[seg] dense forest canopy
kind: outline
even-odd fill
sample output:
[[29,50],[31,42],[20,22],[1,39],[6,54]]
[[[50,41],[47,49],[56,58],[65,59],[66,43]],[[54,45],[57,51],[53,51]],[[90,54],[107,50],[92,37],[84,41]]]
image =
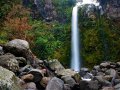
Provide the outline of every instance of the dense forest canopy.
[[[0,0],[0,44],[3,44],[10,40],[17,38],[23,39],[27,40],[30,44],[32,49],[37,56],[41,59],[45,59],[49,60],[55,58],[59,59],[64,65],[69,65],[70,60],[71,56],[71,25],[72,9],[75,4],[75,0]],[[119,61],[120,59],[120,44],[119,46],[120,40],[120,29],[119,16],[116,12],[114,16],[115,9],[117,13],[120,13],[116,10],[118,10],[120,1],[118,0],[100,0],[101,3],[103,7],[104,13],[103,15],[100,15],[98,10],[96,9],[92,10],[89,15],[85,14],[87,6],[85,6],[79,10],[79,24],[81,47],[82,49],[81,53],[83,61],[83,62],[86,66],[93,65],[100,63],[102,61]],[[114,9],[112,10],[112,12],[110,8]]]

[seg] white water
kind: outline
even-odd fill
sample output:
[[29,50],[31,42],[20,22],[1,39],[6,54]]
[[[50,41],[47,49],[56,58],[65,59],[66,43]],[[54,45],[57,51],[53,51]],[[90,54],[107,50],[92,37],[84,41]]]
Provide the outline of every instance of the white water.
[[73,7],[72,16],[72,34],[71,49],[72,52],[71,55],[72,53],[71,58],[71,69],[75,70],[76,71],[80,71],[81,66],[80,51],[80,47],[79,36],[78,21],[78,12],[79,8],[86,4],[94,4],[95,6],[99,6],[99,3],[95,0],[81,0],[83,1],[80,0],[80,1],[76,3],[77,4]]

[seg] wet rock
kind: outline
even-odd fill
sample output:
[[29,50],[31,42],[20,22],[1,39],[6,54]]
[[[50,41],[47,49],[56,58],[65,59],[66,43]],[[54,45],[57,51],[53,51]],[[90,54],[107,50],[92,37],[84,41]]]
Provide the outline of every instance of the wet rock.
[[88,68],[82,68],[81,67],[80,72],[81,77],[84,77],[88,71],[89,72],[90,72]]
[[109,69],[104,73],[107,75],[109,75],[115,78],[116,78],[116,76],[117,72],[113,69]]
[[14,72],[18,71],[19,67],[18,61],[16,60],[15,56],[9,53],[8,53],[4,55],[1,55],[0,58],[0,66],[1,66],[10,70]]
[[86,73],[82,78],[82,80],[88,79],[91,80],[94,76],[90,73]]
[[81,68],[80,71],[86,72],[90,72],[88,68]]
[[66,84],[70,85],[70,87],[73,87],[76,83],[74,79],[70,76],[63,76],[61,77],[62,79],[65,83]]
[[53,77],[48,83],[47,88],[46,86],[46,90],[64,90],[64,82],[60,79],[56,77]]
[[14,73],[0,66],[0,71],[3,73],[0,73],[0,90],[23,90],[20,86],[18,82],[19,82],[19,80],[15,75]]

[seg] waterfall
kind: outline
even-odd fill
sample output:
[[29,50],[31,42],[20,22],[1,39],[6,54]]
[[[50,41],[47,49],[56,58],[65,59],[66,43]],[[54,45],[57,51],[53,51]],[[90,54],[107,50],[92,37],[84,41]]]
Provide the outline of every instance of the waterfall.
[[79,8],[86,4],[91,5],[92,4],[96,6],[99,6],[99,3],[95,0],[77,0],[77,2],[75,6],[73,7],[72,16],[72,33],[71,37],[72,35],[71,46],[71,55],[72,53],[71,58],[71,69],[75,70],[76,71],[80,71],[81,65],[81,61],[80,52],[81,50],[80,45],[81,45],[79,41],[81,41],[79,39],[79,35],[78,20],[78,12]]
[[75,70],[75,71],[79,71],[80,67],[80,60],[81,62],[80,58],[80,54],[79,51],[80,53],[79,42],[79,37],[78,24],[78,15],[77,14],[78,10],[78,6],[76,5],[77,6],[73,7],[72,16],[72,43],[71,41],[72,47],[71,45],[72,50],[70,51],[72,51],[72,55],[71,60],[72,58],[71,63],[71,68]]

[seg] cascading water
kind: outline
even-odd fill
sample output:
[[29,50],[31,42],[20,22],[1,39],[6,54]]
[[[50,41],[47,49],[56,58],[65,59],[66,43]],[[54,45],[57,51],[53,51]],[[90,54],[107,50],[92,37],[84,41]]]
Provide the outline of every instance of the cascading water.
[[72,17],[72,56],[71,60],[72,58],[71,63],[71,68],[75,70],[75,71],[79,71],[80,67],[80,57],[79,54],[80,56],[79,52],[80,48],[79,47],[79,37],[78,24],[78,14],[77,16],[78,9],[78,5],[77,5],[73,8]]
[[99,6],[99,3],[95,0],[82,0],[84,1],[79,0],[81,1],[77,0],[78,1],[76,5],[75,6],[74,8],[73,6],[72,17],[72,33],[71,37],[72,35],[71,48],[71,52],[72,50],[71,55],[72,53],[71,58],[71,69],[72,69],[76,71],[80,71],[81,63],[80,50],[81,50],[79,45],[80,45],[79,39],[79,35],[78,22],[78,9],[84,5],[87,4],[91,5],[92,4],[96,6]]

